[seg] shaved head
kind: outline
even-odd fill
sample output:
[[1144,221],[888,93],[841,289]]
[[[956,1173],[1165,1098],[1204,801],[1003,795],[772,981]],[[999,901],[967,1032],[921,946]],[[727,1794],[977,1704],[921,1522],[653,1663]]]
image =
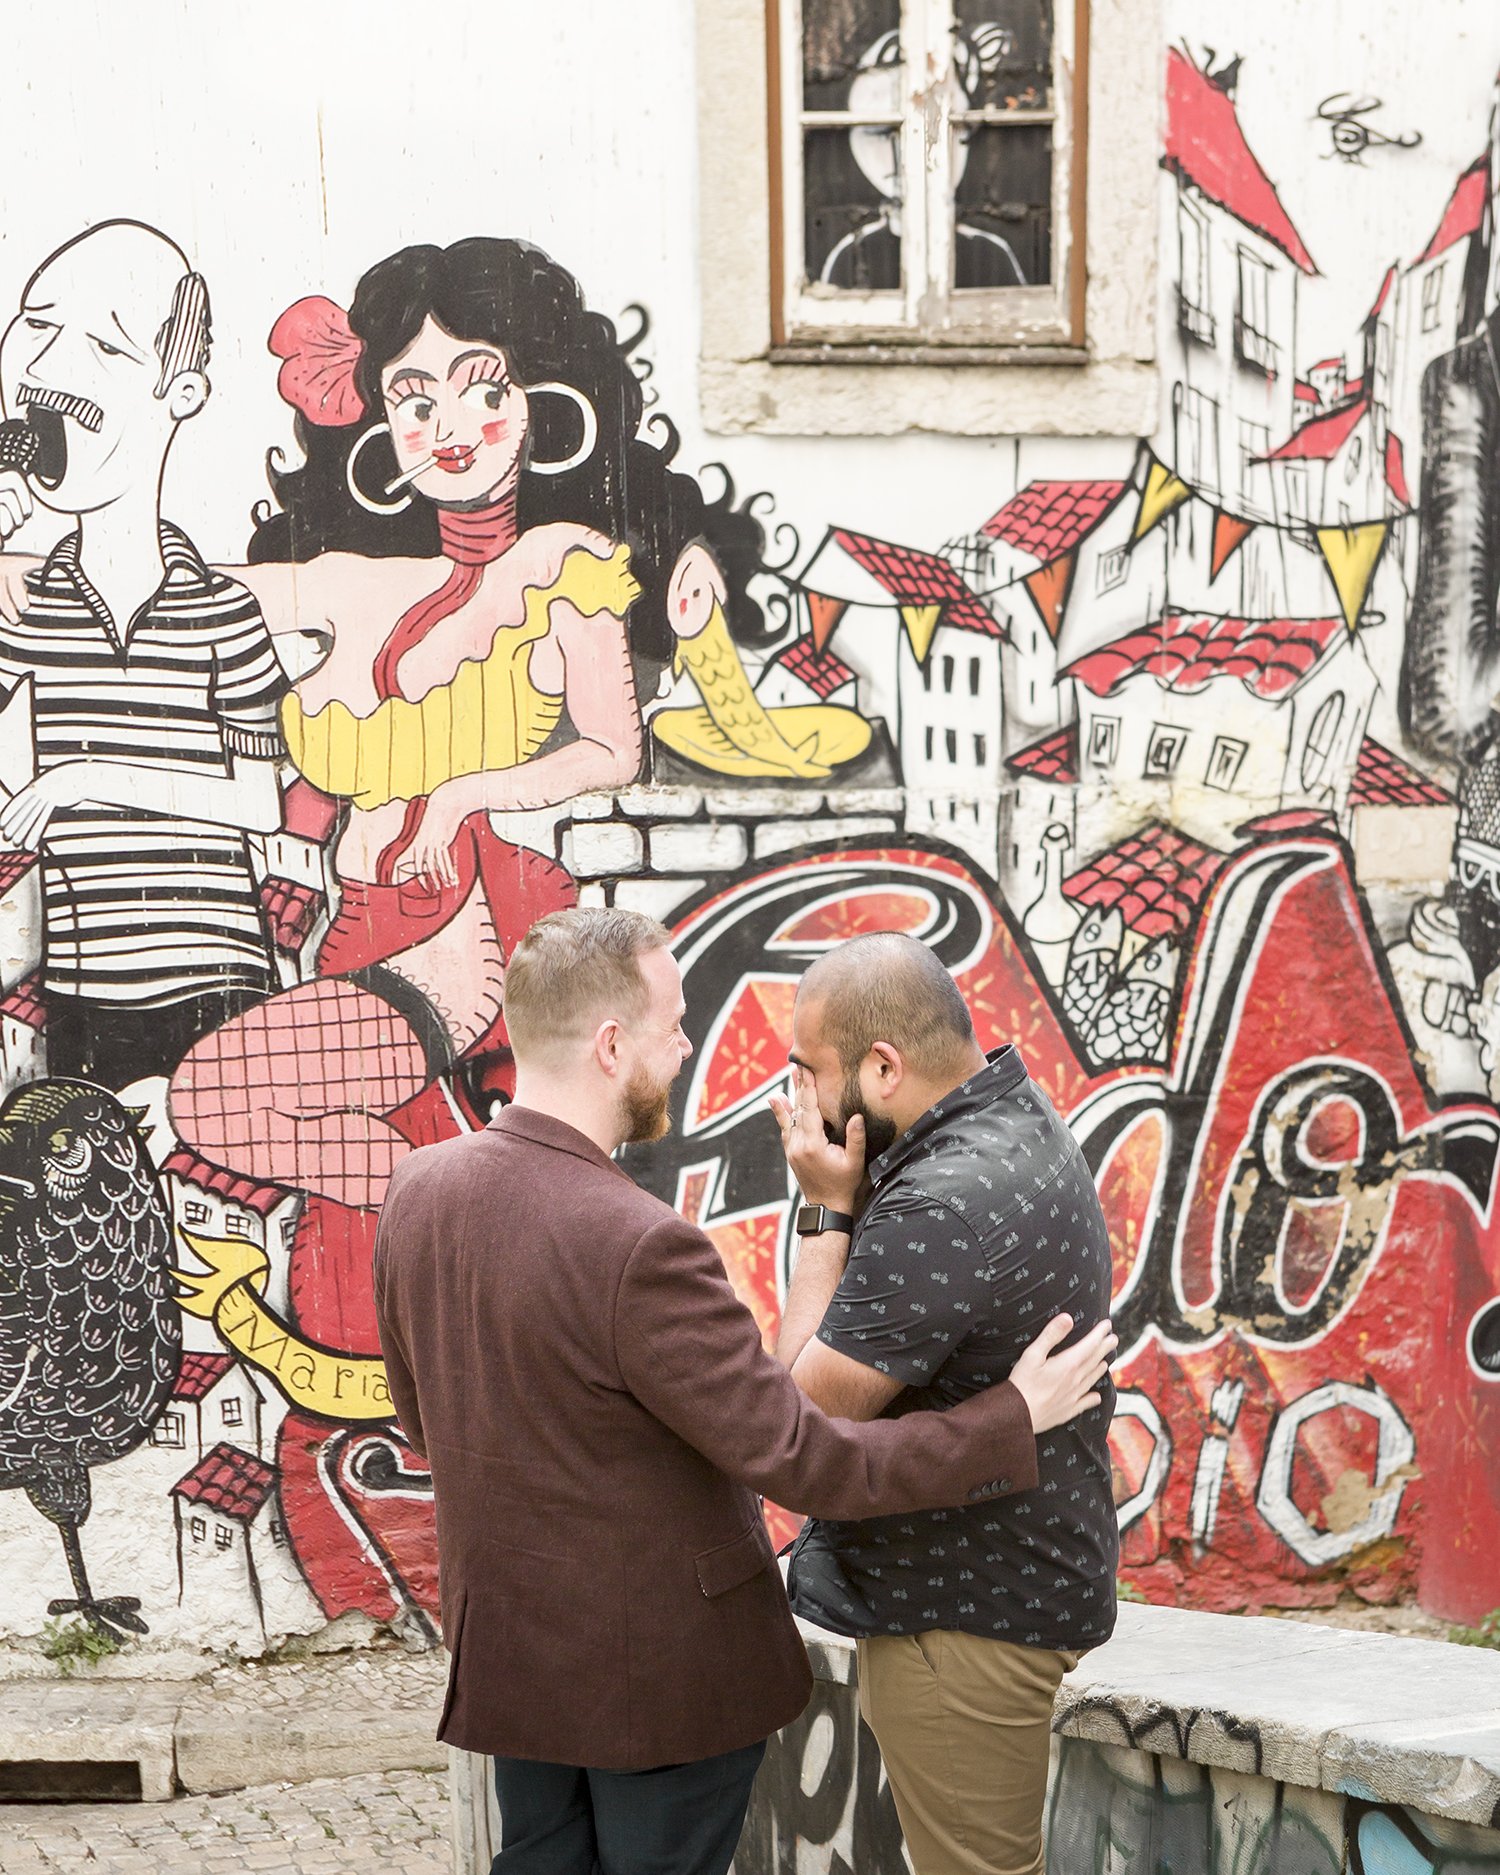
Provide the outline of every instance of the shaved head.
[[970,1013],[950,973],[926,945],[902,933],[876,933],[847,941],[818,959],[805,973],[797,997],[815,1018],[821,1039],[836,1050],[845,1073],[853,1074],[878,1041],[895,1048],[918,1075],[937,1079],[967,1061],[976,1044]]

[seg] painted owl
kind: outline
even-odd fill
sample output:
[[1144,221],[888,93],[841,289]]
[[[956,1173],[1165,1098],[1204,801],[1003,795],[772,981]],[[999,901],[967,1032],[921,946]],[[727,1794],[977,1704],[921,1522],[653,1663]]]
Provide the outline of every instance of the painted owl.
[[23,1489],[40,1513],[59,1528],[75,1598],[50,1602],[49,1613],[80,1613],[100,1631],[146,1632],[136,1597],[95,1600],[85,1572],[79,1533],[91,1506],[90,1467],[120,1458],[143,1443],[170,1397],[181,1363],[181,1314],[171,1286],[172,1216],[134,1115],[100,1087],[53,1079],[27,1085],[0,1106],[0,1489]]

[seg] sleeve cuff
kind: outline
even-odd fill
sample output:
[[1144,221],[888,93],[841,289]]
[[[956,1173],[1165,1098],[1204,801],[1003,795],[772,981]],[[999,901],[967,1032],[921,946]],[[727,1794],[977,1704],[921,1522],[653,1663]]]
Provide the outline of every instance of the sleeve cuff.
[[253,759],[274,760],[281,758],[287,751],[279,730],[273,729],[254,729],[224,724],[224,744],[228,753]]

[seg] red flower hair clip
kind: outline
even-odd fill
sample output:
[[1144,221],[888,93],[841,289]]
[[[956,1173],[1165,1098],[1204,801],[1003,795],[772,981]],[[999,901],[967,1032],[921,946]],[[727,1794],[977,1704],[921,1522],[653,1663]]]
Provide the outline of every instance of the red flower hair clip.
[[269,336],[268,348],[283,361],[277,380],[280,395],[310,421],[321,426],[348,426],[365,416],[364,404],[355,385],[354,373],[362,353],[362,342],[352,333],[345,310],[323,296],[310,296],[297,301],[278,318]]

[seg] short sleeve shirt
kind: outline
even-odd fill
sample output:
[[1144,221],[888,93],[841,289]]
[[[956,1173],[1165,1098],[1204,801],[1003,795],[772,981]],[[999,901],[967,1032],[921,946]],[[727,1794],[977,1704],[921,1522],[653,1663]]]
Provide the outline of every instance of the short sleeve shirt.
[[182,773],[182,811],[173,815],[88,801],[54,814],[40,847],[45,921],[44,983],[52,993],[149,1008],[228,988],[268,992],[277,981],[246,838],[241,830],[191,818],[194,776],[226,776],[235,760],[275,760],[285,754],[276,712],[287,684],[256,601],[246,589],[207,567],[182,531],[164,523],[159,530],[165,577],[154,598],[123,628],[112,618],[81,563],[79,534],[70,534],[26,581],[29,600],[18,624],[0,623],[0,692],[30,678],[37,770],[77,761],[104,761]]
[[[856,1229],[848,1265],[818,1334],[824,1343],[904,1384],[889,1412],[948,1407],[1002,1380],[1048,1320],[1064,1310],[1074,1317],[1076,1339],[1108,1314],[1112,1262],[1106,1225],[1091,1176],[1075,1139],[1012,1047],[990,1056],[987,1066],[933,1108],[870,1167],[875,1191]],[[1078,1652],[1106,1640],[1113,1629],[1118,1538],[1106,1435],[1114,1403],[1109,1383],[1101,1407],[1040,1437],[1036,1488],[944,1510],[851,1523],[811,1522],[792,1551],[791,1597],[796,1612],[838,1632],[867,1635],[953,1629],[1049,1649]]]

